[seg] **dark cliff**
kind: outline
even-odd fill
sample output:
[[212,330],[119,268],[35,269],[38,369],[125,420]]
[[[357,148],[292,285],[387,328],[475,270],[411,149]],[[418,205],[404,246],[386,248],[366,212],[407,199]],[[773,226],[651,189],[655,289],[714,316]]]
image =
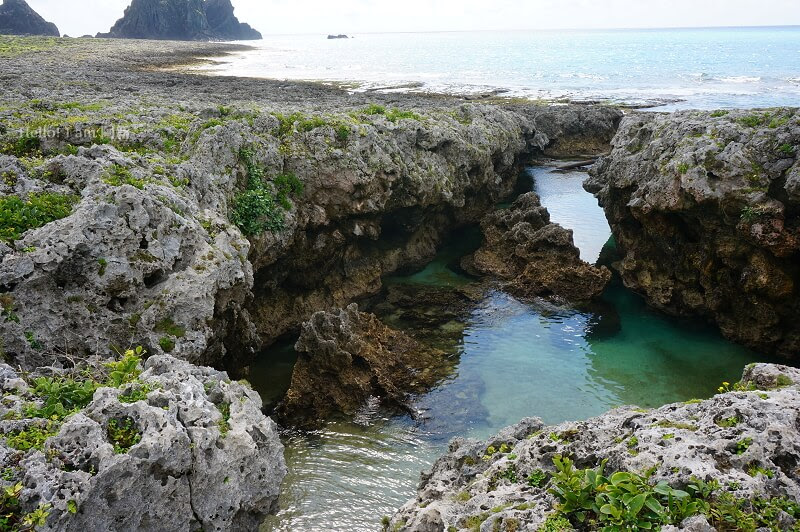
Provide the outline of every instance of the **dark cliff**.
[[0,7],[0,34],[11,35],[27,35],[60,36],[60,33],[56,25],[47,21],[42,17],[27,4],[25,0],[5,0]]
[[234,8],[229,0],[134,0],[125,11],[123,18],[117,21],[107,34],[97,34],[100,37],[170,40],[261,40],[261,34],[246,24],[240,23],[234,14]]

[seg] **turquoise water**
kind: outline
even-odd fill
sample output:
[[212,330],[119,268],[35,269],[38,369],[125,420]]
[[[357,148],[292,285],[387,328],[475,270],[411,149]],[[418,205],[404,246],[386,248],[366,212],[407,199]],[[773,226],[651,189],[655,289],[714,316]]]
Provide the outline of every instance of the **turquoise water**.
[[270,36],[254,44],[258,49],[223,59],[224,64],[209,67],[220,74],[286,79],[357,83],[359,90],[408,91],[459,93],[480,93],[501,89],[505,95],[548,99],[603,100],[645,105],[668,103],[661,109],[739,107],[748,108],[797,104],[800,99],[800,27],[562,31],[503,31],[399,34],[360,34],[351,39],[330,41],[317,35]]
[[[420,472],[431,464],[455,435],[483,438],[526,416],[539,416],[549,423],[584,419],[626,403],[650,408],[677,401],[711,396],[720,382],[737,380],[746,364],[760,360],[754,353],[724,340],[716,331],[702,324],[669,319],[648,309],[641,299],[615,282],[591,313],[525,304],[498,290],[489,291],[467,308],[458,324],[440,308],[441,322],[435,328],[436,307],[425,308],[433,288],[462,292],[475,284],[457,270],[458,259],[475,246],[474,232],[457,235],[429,266],[414,275],[387,279],[389,289],[418,290],[420,308],[411,309],[381,305],[377,311],[385,321],[447,347],[460,360],[456,370],[444,384],[416,401],[419,418],[389,417],[373,406],[365,407],[354,422],[328,424],[323,430],[309,434],[290,433],[285,436],[290,473],[284,485],[280,513],[267,521],[262,530],[376,530],[381,516],[389,513],[413,496]],[[598,206],[580,186],[585,173],[558,174],[546,169],[531,169],[535,184],[554,220],[568,225],[574,219],[576,240],[595,249],[609,238],[609,229],[598,222]],[[286,348],[277,350],[277,372],[268,354],[254,371],[253,382],[267,397],[274,398],[285,388],[292,354]],[[424,329],[409,310],[427,312]],[[581,204],[583,217],[575,210]]]

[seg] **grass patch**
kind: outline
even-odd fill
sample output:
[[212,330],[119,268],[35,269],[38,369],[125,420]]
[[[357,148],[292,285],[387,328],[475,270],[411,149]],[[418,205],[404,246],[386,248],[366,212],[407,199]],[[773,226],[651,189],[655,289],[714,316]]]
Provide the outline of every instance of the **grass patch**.
[[112,167],[107,170],[103,178],[104,183],[114,186],[130,185],[138,189],[143,189],[146,183],[146,180],[137,178],[134,177],[128,168],[117,164],[113,164]]

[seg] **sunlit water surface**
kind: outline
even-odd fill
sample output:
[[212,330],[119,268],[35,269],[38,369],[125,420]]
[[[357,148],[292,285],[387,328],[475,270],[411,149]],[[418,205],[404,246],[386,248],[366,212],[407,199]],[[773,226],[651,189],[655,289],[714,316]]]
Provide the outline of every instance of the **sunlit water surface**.
[[[416,422],[406,417],[388,417],[373,407],[366,407],[355,422],[336,422],[313,434],[289,434],[284,437],[289,474],[283,486],[279,513],[262,525],[264,531],[376,531],[382,515],[389,514],[414,495],[420,471],[429,466],[455,435],[483,438],[527,416],[539,416],[549,423],[585,419],[625,403],[651,408],[671,402],[711,396],[721,381],[737,379],[745,365],[760,359],[754,353],[724,340],[717,332],[701,324],[671,320],[648,309],[640,298],[614,282],[595,312],[580,312],[527,305],[500,291],[489,292],[471,309],[463,323],[443,325],[459,333],[450,350],[461,359],[455,372],[441,386],[419,399],[416,406],[422,415]],[[542,167],[527,171],[553,220],[573,229],[585,259],[594,262],[611,232],[595,200],[580,187],[585,174],[574,172],[561,174]],[[424,270],[408,277],[387,279],[388,284],[396,283],[426,286],[468,286],[471,280],[454,271],[453,264],[476,244],[459,236]],[[254,369],[253,380],[268,402],[276,401],[286,388],[294,355],[288,346],[267,353]],[[393,326],[414,328],[390,313],[381,317]]]
[[268,36],[262,41],[244,43],[257,48],[222,59],[223,63],[206,67],[219,74],[297,80],[317,80],[340,83],[354,83],[357,90],[409,91],[457,93],[484,93],[501,89],[504,95],[554,99],[603,100],[632,104],[669,103],[661,109],[736,107],[744,108],[795,105],[800,97],[800,27],[555,31],[495,31],[473,32],[358,34],[347,40],[329,40],[319,35]]

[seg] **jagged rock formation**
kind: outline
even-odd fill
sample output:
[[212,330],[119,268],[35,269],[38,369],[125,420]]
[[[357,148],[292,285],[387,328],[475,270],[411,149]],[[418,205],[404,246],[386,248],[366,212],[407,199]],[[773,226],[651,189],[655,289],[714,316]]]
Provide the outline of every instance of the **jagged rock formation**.
[[25,35],[60,36],[60,32],[55,24],[48,22],[29,6],[25,0],[4,0],[2,5],[0,5],[0,35]]
[[[639,474],[650,471],[649,484],[662,481],[674,488],[682,489],[695,479],[720,483],[707,498],[709,504],[719,501],[785,498],[791,501],[800,500],[800,480],[797,469],[800,458],[800,434],[797,429],[800,400],[800,369],[760,364],[748,368],[744,375],[740,391],[720,394],[706,401],[672,404],[648,412],[625,406],[590,420],[545,427],[539,419],[529,418],[483,442],[455,438],[448,453],[437,460],[431,471],[423,474],[416,498],[397,511],[388,528],[397,531],[492,530],[538,530],[558,509],[558,500],[554,494],[555,456],[571,457],[576,468],[594,468],[606,459],[605,476],[621,471]],[[712,516],[698,515],[686,520],[682,526],[687,531],[711,530],[708,521],[717,524]],[[791,530],[796,518],[778,510],[771,517],[780,530]],[[575,520],[565,525],[563,521],[547,530],[591,529]],[[670,525],[662,530],[678,530]]]
[[474,255],[463,260],[465,268],[495,277],[504,281],[504,289],[519,297],[530,299],[537,297],[549,298],[561,302],[579,303],[586,302],[600,296],[611,278],[611,272],[605,267],[595,267],[581,260],[579,250],[574,246],[572,232],[550,221],[549,213],[540,203],[539,197],[532,191],[521,196],[507,209],[500,209],[486,216],[481,223],[485,243]]
[[390,329],[373,315],[359,312],[357,304],[351,304],[348,308],[316,313],[304,324],[295,348],[300,355],[293,372],[291,386],[277,410],[278,419],[296,426],[312,427],[337,414],[353,415],[373,397],[379,400],[385,406],[397,409],[406,409],[411,395],[426,392],[448,373],[448,366],[443,353],[421,344],[402,332]]
[[258,40],[262,38],[261,34],[245,23],[240,23],[234,14],[234,8],[229,0],[133,0],[122,18],[118,20],[108,33],[97,35],[101,37],[145,39],[189,40]]
[[595,193],[604,208],[623,258],[617,267],[626,285],[645,296],[650,305],[669,314],[704,317],[718,324],[725,336],[761,351],[795,358],[800,351],[800,324],[796,318],[800,310],[800,217],[800,162],[800,115],[795,108],[763,111],[682,112],[669,115],[644,113],[626,116],[613,142],[613,152],[596,166],[585,188]]
[[[39,506],[50,509],[43,530],[254,530],[275,505],[286,468],[275,424],[261,413],[261,397],[247,386],[229,380],[225,373],[198,367],[165,355],[150,357],[137,381],[119,388],[105,387],[95,390],[93,399],[83,410],[67,417],[56,434],[45,441],[41,450],[21,450],[0,439],[0,458],[4,473],[0,487],[22,484],[19,513],[29,513]],[[43,399],[34,394],[30,381],[21,379],[8,365],[0,365],[0,389],[3,393],[3,404],[0,408],[0,433],[6,438],[33,427],[50,427],[48,420],[25,418],[28,407],[41,408]],[[130,395],[143,388],[148,394],[134,402]]]

